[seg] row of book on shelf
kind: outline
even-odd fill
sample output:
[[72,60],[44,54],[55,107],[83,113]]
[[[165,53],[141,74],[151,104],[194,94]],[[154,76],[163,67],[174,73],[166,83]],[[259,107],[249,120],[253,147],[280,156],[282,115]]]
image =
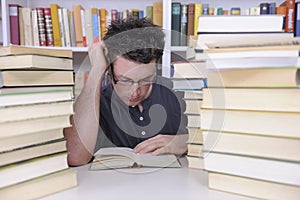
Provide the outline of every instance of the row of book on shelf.
[[105,34],[107,25],[113,20],[125,19],[129,17],[136,18],[142,18],[147,17],[152,20],[155,25],[162,26],[162,2],[153,2],[152,5],[146,6],[145,10],[135,9],[118,11],[117,9],[113,9],[108,12],[105,8],[83,8],[81,5],[77,4],[72,5],[72,10],[61,7],[57,4],[50,4],[50,7],[25,8],[17,4],[9,4],[10,34],[11,44],[30,46],[47,46],[70,47],[86,47],[102,39]]
[[[201,89],[201,103],[194,107],[194,116],[198,112],[197,116],[198,120],[196,131],[189,128],[189,141],[187,158],[189,162],[189,167],[208,171],[208,180],[209,188],[252,197],[266,199],[297,199],[300,194],[300,178],[299,174],[300,164],[299,150],[300,140],[298,128],[298,122],[300,118],[299,89],[299,65],[299,53],[300,47],[298,39],[293,38],[293,34],[281,32],[275,26],[268,32],[262,33],[260,29],[252,30],[250,35],[247,29],[225,35],[220,31],[215,31],[212,37],[207,42],[198,40],[198,51],[191,59],[190,63],[204,63],[206,71],[207,86]],[[188,76],[186,71],[182,72],[177,68],[178,73],[188,77],[202,71],[195,65]],[[260,40],[258,35],[262,35],[267,41]],[[224,37],[229,37],[230,41],[224,41]],[[199,33],[198,39],[203,36]],[[247,19],[241,17],[241,21]],[[213,21],[212,26],[216,25]],[[176,72],[176,63],[174,68]]]
[[32,47],[9,46],[0,48],[0,141],[0,193],[1,199],[33,199],[38,198],[73,187],[77,185],[76,171],[68,168],[66,143],[63,133],[63,129],[70,126],[70,116],[73,112],[74,91],[72,52],[67,50],[41,49],[36,49]]
[[[295,9],[297,8],[295,5],[295,0],[292,1],[288,0],[277,6],[276,3],[261,3],[255,7],[248,8],[246,11],[241,12],[239,7],[231,8],[230,15],[228,10],[224,10],[220,7],[215,9],[215,8],[209,6],[209,4],[193,3],[186,4],[178,2],[172,2],[172,19],[171,24],[172,36],[171,42],[172,46],[185,46],[189,45],[189,38],[192,36],[197,36],[198,30],[199,32],[198,26],[200,29],[203,25],[202,22],[203,21],[199,22],[199,18],[201,20],[201,16],[212,16],[229,15],[234,16],[239,15],[243,16],[244,15],[258,16],[269,14],[276,15],[280,15],[284,16],[284,22],[280,28],[281,30],[285,30],[285,32],[294,32],[295,28],[294,23],[296,17],[297,20],[297,15],[295,15]],[[237,27],[239,27],[239,24],[235,24],[234,26],[228,28],[233,30]],[[257,18],[256,22],[259,20],[263,21],[265,19],[261,18],[262,19]],[[249,21],[245,24],[248,25]]]

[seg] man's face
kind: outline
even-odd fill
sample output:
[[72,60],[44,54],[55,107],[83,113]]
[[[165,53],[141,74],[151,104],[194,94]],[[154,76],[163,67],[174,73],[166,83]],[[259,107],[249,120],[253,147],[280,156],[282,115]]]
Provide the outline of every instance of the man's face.
[[150,95],[152,87],[151,81],[153,81],[156,72],[155,61],[151,62],[147,64],[136,63],[128,60],[120,56],[113,64],[113,70],[114,74],[113,75],[116,82],[117,83],[113,83],[115,90],[118,95],[123,101],[125,103],[130,106],[136,106]]

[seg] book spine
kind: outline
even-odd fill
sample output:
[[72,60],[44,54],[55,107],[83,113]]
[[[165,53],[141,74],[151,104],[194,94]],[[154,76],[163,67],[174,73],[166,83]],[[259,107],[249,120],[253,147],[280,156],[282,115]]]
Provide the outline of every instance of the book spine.
[[188,13],[187,14],[188,5],[181,5],[181,27],[180,32],[181,30],[180,41],[181,39],[180,44],[182,46],[186,46],[187,44],[187,25],[188,21],[187,17]]
[[37,17],[37,13],[35,9],[34,9],[30,12],[32,12],[32,25],[33,41],[33,45],[35,46],[39,46],[39,41],[38,28]]
[[49,8],[44,8],[45,25],[46,29],[46,36],[47,46],[54,46],[53,31],[52,22],[51,13],[51,9]]
[[194,36],[197,36],[198,30],[198,20],[199,16],[202,16],[202,4],[195,4],[194,20]]
[[189,4],[188,7],[188,22],[187,35],[189,36],[194,35],[194,12],[195,4],[191,3],[193,4]]
[[294,31],[294,35],[295,37],[299,37],[300,35],[300,2],[296,2],[295,7],[295,16]]
[[36,7],[37,14],[38,30],[39,36],[40,46],[46,46],[47,42],[46,41],[46,36],[45,23],[44,12],[44,8],[38,7],[37,9]]
[[294,16],[295,4],[295,0],[286,0],[287,13],[286,18],[285,31],[288,32],[293,32],[294,30]]
[[62,46],[65,47],[66,45],[65,36],[64,31],[65,33],[64,27],[63,14],[63,10],[64,9],[60,8],[58,10],[58,15],[59,25],[61,40]]
[[30,8],[25,8],[21,10],[23,11],[22,12],[24,23],[24,33],[25,45],[28,46],[33,46],[33,40],[32,23],[32,9]]
[[99,20],[98,22],[99,18],[99,13],[97,8],[92,8],[92,27],[93,31],[92,29],[93,35],[92,33],[93,37],[93,42],[95,43],[99,42]]
[[74,5],[72,6],[73,10],[73,17],[75,33],[76,41],[76,46],[79,47],[83,47],[83,41],[82,30],[81,13],[81,6],[79,5]]
[[269,14],[269,3],[260,3],[260,15],[267,14]]
[[93,44],[94,40],[94,35],[93,24],[92,13],[92,9],[90,8],[85,10],[85,19],[86,23],[85,24],[86,34],[86,38],[87,46],[91,46]]
[[18,45],[20,45],[19,30],[19,24],[18,9],[20,6],[21,5],[13,4],[9,4],[9,10],[10,28],[10,38],[11,44]]
[[181,23],[181,4],[179,3],[172,3],[172,7],[171,28],[172,32],[171,33],[171,45],[174,46],[178,46],[180,45],[180,41]]
[[163,5],[162,2],[153,2],[153,23],[158,26],[162,27],[162,16],[163,8],[162,10]]
[[65,41],[67,47],[71,47],[70,31],[69,20],[69,12],[70,12],[67,8],[63,8],[62,10],[63,18],[63,25],[64,29]]
[[19,24],[19,35],[20,45],[25,45],[25,41],[24,28],[24,23],[23,14],[23,10],[22,12],[23,8],[21,7],[19,7],[18,10],[18,16],[19,20],[18,18]]
[[152,21],[153,21],[153,6],[146,6],[146,17]]
[[82,29],[82,36],[83,46],[86,47],[87,47],[87,41],[86,37],[87,39],[86,32],[86,25],[85,10],[83,9],[80,10],[81,17],[82,27],[81,25]]
[[71,36],[71,41],[72,47],[76,47],[76,38],[75,34],[74,21],[73,12],[71,12],[73,11],[69,12],[70,24],[69,23],[70,27],[71,34],[70,38]]
[[53,33],[54,45],[55,46],[61,47],[62,45],[60,31],[59,21],[58,16],[58,10],[59,6],[56,4],[50,4],[50,5],[52,24]]
[[101,39],[103,39],[106,33],[106,22],[107,24],[106,17],[107,13],[106,9],[102,9],[104,8],[100,9],[100,18],[101,34]]
[[117,20],[117,10],[115,9],[111,9],[111,21],[113,21]]

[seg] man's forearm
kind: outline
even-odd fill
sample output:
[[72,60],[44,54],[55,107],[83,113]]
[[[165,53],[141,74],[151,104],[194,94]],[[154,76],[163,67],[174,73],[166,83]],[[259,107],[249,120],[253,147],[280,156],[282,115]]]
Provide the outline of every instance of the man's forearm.
[[91,71],[88,79],[85,86],[82,91],[75,104],[74,110],[75,112],[74,116],[71,117],[71,121],[72,127],[68,128],[64,130],[65,137],[67,141],[67,148],[69,153],[68,157],[68,161],[69,165],[76,166],[85,164],[89,162],[92,157],[95,146],[96,143],[99,125],[99,115],[100,99],[101,81],[101,77],[104,72],[95,72]]

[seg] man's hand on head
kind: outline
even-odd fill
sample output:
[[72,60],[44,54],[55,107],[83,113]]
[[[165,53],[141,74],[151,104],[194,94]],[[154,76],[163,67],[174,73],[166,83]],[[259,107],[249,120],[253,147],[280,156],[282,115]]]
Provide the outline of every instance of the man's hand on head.
[[187,149],[187,144],[188,134],[176,135],[166,135],[160,134],[158,135],[153,137],[140,143],[134,148],[134,152],[137,153],[143,154],[152,152],[153,155],[156,155],[167,154],[167,153],[180,155],[186,153]]

